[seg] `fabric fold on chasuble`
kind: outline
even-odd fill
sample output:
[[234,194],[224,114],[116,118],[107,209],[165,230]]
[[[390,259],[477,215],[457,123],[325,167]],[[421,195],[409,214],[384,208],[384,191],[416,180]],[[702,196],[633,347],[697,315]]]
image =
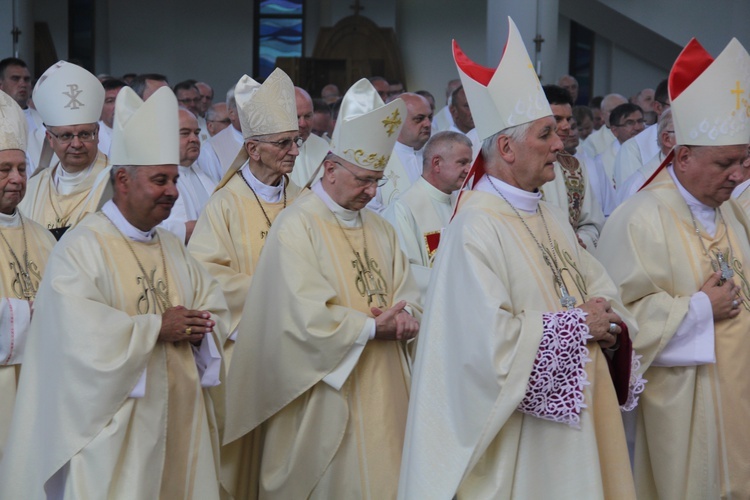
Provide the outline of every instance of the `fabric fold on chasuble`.
[[[377,300],[369,301],[358,270],[359,264],[332,213],[317,195],[306,190],[276,221],[256,272],[257,282],[271,285],[251,286],[234,353],[239,362],[232,365],[227,395],[228,417],[224,439],[225,447],[259,426],[263,435],[262,467],[258,472],[260,498],[393,498],[397,486],[409,390],[409,374],[403,342],[370,340],[340,392],[321,381],[341,363],[358,337]],[[419,294],[393,228],[380,217],[363,209],[361,215],[365,226],[369,263],[388,306],[405,299],[419,318]],[[343,228],[354,248],[363,251],[362,228]],[[259,303],[285,304],[258,314],[251,305]],[[243,379],[257,382],[243,385]]]

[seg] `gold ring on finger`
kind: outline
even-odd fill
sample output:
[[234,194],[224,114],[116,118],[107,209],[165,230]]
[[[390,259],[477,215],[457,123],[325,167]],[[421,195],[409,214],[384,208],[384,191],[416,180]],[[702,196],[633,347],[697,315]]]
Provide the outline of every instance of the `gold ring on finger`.
[[185,331],[185,334],[189,336],[192,334],[192,329],[191,327],[187,327]]

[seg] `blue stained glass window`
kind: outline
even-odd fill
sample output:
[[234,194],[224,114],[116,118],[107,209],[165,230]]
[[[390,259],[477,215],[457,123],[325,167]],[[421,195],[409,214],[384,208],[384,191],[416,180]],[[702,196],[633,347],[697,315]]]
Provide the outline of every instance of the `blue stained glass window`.
[[301,57],[303,53],[303,42],[304,0],[263,0],[258,5],[256,29],[256,47],[255,64],[257,76],[263,78],[268,76],[276,66],[276,57]]
[[303,13],[303,0],[265,0],[260,3],[260,16],[271,15],[297,15],[301,16]]

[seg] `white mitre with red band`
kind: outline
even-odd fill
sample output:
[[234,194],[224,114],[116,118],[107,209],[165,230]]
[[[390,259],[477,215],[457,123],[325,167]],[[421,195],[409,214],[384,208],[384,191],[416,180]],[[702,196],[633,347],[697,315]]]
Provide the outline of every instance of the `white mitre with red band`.
[[480,140],[483,140],[507,128],[530,122],[553,114],[537,76],[517,27],[509,16],[509,35],[499,65],[495,70],[481,66],[470,60],[462,51],[454,39],[453,44],[453,55]]
[[669,75],[669,92],[674,123],[676,143],[680,145],[711,146],[746,144],[750,143],[750,56],[738,40],[733,38],[715,60],[710,55],[695,39],[691,40],[677,58]]

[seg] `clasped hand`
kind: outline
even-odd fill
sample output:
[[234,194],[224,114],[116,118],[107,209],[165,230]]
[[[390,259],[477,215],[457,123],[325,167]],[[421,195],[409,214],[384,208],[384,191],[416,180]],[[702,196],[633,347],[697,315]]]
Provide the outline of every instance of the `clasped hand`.
[[[194,310],[188,309],[183,306],[178,306],[167,309],[162,315],[162,323],[159,335],[158,340],[164,342],[171,342],[188,341],[198,345],[205,335],[212,332],[215,325],[214,321],[210,320],[210,313],[206,311]],[[190,328],[190,334],[188,334],[188,328]]]
[[[601,297],[596,297],[591,299],[579,307],[588,314],[585,322],[589,329],[589,333],[593,337],[591,340],[599,342],[601,346],[605,348],[611,347],[616,344],[617,336],[623,331],[618,324],[623,320],[612,309],[609,301]],[[610,325],[615,323],[614,332],[610,331]]]
[[404,309],[407,304],[406,301],[401,301],[385,310],[375,307],[371,307],[371,312],[375,318],[376,328],[375,338],[381,340],[408,340],[414,338],[418,334],[419,328],[419,322]]

